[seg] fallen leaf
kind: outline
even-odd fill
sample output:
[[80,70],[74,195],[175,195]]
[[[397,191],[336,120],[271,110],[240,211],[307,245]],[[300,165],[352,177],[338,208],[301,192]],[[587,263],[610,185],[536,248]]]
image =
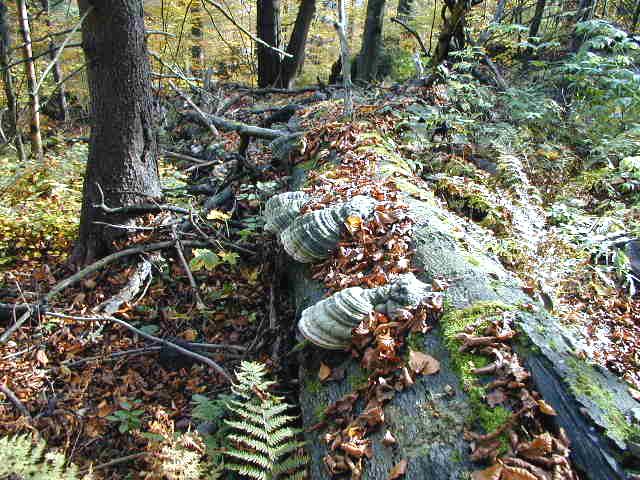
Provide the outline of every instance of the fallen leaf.
[[629,387],[629,389],[628,389],[630,394],[635,400],[640,402],[640,391],[637,390],[633,388]]
[[104,400],[98,405],[98,409],[97,416],[103,418],[111,414],[115,409],[115,407],[111,405],[105,400]]
[[192,342],[196,340],[197,336],[197,331],[194,329],[188,329],[184,331],[179,335],[186,341],[191,342]]
[[324,363],[322,361],[320,367],[318,374],[318,377],[321,382],[325,381],[330,377],[331,373],[331,368]]
[[225,221],[230,219],[231,217],[228,213],[218,210],[213,210],[209,211],[207,215],[207,219],[212,220],[218,220]]
[[536,476],[523,468],[511,467],[505,465],[503,468],[501,480],[539,480]]
[[348,231],[352,234],[360,230],[362,225],[362,218],[359,216],[351,215],[346,218],[344,223]]
[[397,441],[393,434],[388,430],[387,430],[381,442],[384,446],[388,447],[396,444],[398,442]]
[[405,475],[407,470],[408,464],[408,460],[403,458],[400,462],[393,467],[389,475],[388,480],[395,480]]
[[503,389],[499,388],[493,390],[486,395],[486,400],[488,405],[492,408],[500,404],[504,403],[507,398]]
[[481,471],[477,471],[473,472],[472,477],[473,480],[499,480],[501,476],[503,468],[502,464],[497,464],[491,466],[486,469]]
[[49,361],[46,354],[44,350],[41,349],[36,352],[36,359],[41,365],[45,366],[47,365]]
[[409,355],[409,366],[414,373],[418,374],[431,375],[437,373],[440,369],[440,364],[438,360],[431,356],[418,351],[410,350]]
[[542,399],[537,399],[537,403],[541,412],[547,415],[552,416],[556,416],[557,414],[555,410],[547,403]]

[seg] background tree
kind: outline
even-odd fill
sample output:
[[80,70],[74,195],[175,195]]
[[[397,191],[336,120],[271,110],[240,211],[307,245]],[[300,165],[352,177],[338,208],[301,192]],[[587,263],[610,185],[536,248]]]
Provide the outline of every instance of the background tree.
[[116,223],[126,222],[127,217],[111,214],[107,215],[94,205],[101,202],[100,189],[104,192],[104,201],[111,207],[132,205],[160,197],[161,193],[157,163],[157,146],[153,123],[153,108],[151,92],[150,71],[144,25],[142,0],[80,0],[81,14],[92,8],[82,26],[83,47],[88,64],[88,78],[91,102],[91,124],[90,149],[84,183],[79,235],[72,259],[76,264],[84,264],[107,253],[112,247],[112,242],[123,234],[123,230],[94,223],[101,220]]
[[20,30],[23,44],[22,48],[24,60],[26,81],[29,94],[30,116],[30,126],[31,156],[42,160],[43,154],[43,147],[40,126],[40,109],[39,96],[36,90],[37,81],[34,61],[28,12],[26,0],[16,0]]
[[[280,41],[279,31],[280,27],[280,0],[257,0],[257,31],[258,37],[270,45],[275,47],[279,47]],[[265,87],[275,85],[279,76],[280,54],[274,50],[261,44],[257,44],[258,84],[261,87]]]
[[376,78],[378,69],[378,64],[382,48],[382,35],[385,4],[385,0],[368,0],[367,5],[366,16],[361,49],[357,59],[356,79],[363,81],[370,81]]
[[7,116],[9,128],[7,133],[9,137],[14,137],[14,143],[20,160],[22,161],[26,159],[22,138],[18,126],[18,120],[17,99],[15,94],[12,76],[9,68],[10,60],[10,37],[9,24],[7,16],[8,12],[7,6],[4,2],[0,2],[0,68],[2,72],[2,78],[8,113]]
[[[66,88],[62,80],[62,70],[59,62],[56,58],[57,48],[52,36],[49,45],[49,55],[54,64],[52,72],[57,88],[57,96],[56,101],[62,118],[66,123],[69,119],[69,110],[66,95]],[[41,5],[43,10],[46,14],[45,18],[46,26],[51,30],[52,24],[51,19],[50,0],[41,0]]]
[[302,0],[300,4],[292,33],[286,51],[293,57],[287,57],[282,60],[278,86],[285,88],[291,88],[293,82],[298,73],[301,71],[305,56],[305,49],[310,28],[316,9],[316,0]]

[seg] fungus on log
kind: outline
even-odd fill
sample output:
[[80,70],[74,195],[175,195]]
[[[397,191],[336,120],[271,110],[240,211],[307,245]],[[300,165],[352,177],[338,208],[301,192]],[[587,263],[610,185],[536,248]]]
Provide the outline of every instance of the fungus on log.
[[[445,293],[444,314],[436,327],[422,337],[414,338],[410,348],[426,351],[440,361],[439,374],[417,377],[413,386],[397,394],[384,408],[385,426],[373,436],[373,454],[366,464],[363,479],[385,479],[401,459],[408,459],[407,479],[447,479],[470,478],[471,472],[484,467],[471,462],[469,445],[464,435],[470,421],[495,412],[479,406],[466,386],[457,348],[452,348],[451,336],[460,334],[478,319],[509,311],[518,330],[514,348],[531,375],[534,387],[555,414],[548,420],[566,432],[571,443],[571,459],[584,478],[592,480],[630,478],[627,468],[637,464],[640,406],[631,396],[626,385],[613,375],[580,359],[576,354],[575,336],[524,293],[521,282],[484,251],[480,237],[473,234],[464,219],[444,209],[435,199],[419,200],[407,196],[408,216],[414,220],[413,232],[414,252],[412,264],[419,279],[427,285],[436,279],[445,279],[450,285]],[[304,424],[307,429],[320,421],[325,408],[367,381],[366,374],[350,355],[313,346],[300,354],[300,402]],[[326,300],[324,286],[311,278],[309,265],[290,260],[289,283],[296,307],[296,318],[305,317],[310,311],[349,293],[345,290]],[[321,440],[321,431],[307,430],[308,450],[312,459],[311,478],[329,478],[323,460],[328,448]],[[287,228],[282,222],[297,223],[303,195],[288,194],[296,210],[270,222],[279,226],[272,230],[280,232]],[[317,379],[321,363],[346,372],[343,379],[323,384]],[[394,447],[385,447],[383,440],[387,428],[397,439]],[[399,170],[379,165],[381,175]]]

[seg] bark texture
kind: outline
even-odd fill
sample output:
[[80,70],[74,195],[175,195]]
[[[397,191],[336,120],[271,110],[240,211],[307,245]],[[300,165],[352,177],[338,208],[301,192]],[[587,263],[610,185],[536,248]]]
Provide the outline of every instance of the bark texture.
[[378,71],[378,65],[382,47],[382,35],[385,4],[386,0],[368,0],[367,5],[366,17],[362,41],[362,46],[357,59],[356,79],[367,82],[376,79]]
[[[280,0],[257,0],[257,33],[259,38],[272,46],[279,47],[280,41],[279,35],[280,21]],[[258,86],[263,87],[274,86],[278,81],[280,66],[280,54],[272,49],[258,43],[257,48],[258,72]]]
[[30,28],[26,0],[16,0],[16,4],[21,35],[23,43],[23,55],[25,60],[25,72],[27,83],[27,87],[29,94],[30,118],[30,126],[31,156],[38,159],[42,159],[43,155],[43,147],[41,135],[39,114],[40,108],[38,92],[36,90],[37,81],[32,47]]
[[153,104],[151,94],[150,72],[144,28],[142,0],[81,0],[80,5],[81,14],[93,6],[82,27],[83,47],[88,64],[88,79],[91,98],[92,130],[90,140],[90,150],[85,178],[79,236],[72,259],[75,263],[84,264],[107,253],[115,239],[123,235],[123,231],[96,224],[96,220],[112,223],[126,222],[127,218],[107,215],[94,205],[100,202],[98,185],[103,189],[106,204],[111,208],[146,202],[161,195],[157,164],[157,146],[153,124]]
[[7,100],[8,117],[8,134],[9,138],[13,136],[16,149],[20,160],[25,160],[25,154],[21,136],[18,126],[17,101],[14,89],[12,76],[8,66],[11,62],[9,53],[10,49],[10,36],[7,7],[4,2],[0,2],[0,68],[2,72],[3,89]]
[[[621,480],[631,478],[625,467],[633,456],[635,437],[630,432],[638,428],[640,409],[638,403],[632,399],[625,384],[610,374],[575,357],[576,337],[540,306],[535,312],[519,307],[534,301],[523,292],[521,283],[496,261],[483,253],[481,240],[465,232],[465,221],[442,208],[432,201],[419,201],[407,197],[411,217],[415,221],[413,238],[415,249],[413,264],[421,280],[428,283],[435,278],[451,279],[445,302],[447,312],[464,309],[482,302],[499,302],[513,307],[519,332],[517,350],[531,374],[536,389],[558,414],[551,420],[566,431],[571,441],[572,460],[587,480]],[[415,385],[397,395],[385,409],[385,428],[374,436],[374,456],[367,462],[364,479],[384,480],[392,468],[402,457],[410,460],[406,479],[450,480],[470,477],[470,471],[483,468],[469,461],[469,447],[463,439],[464,424],[472,413],[438,328],[425,336],[423,349],[441,361],[441,371],[437,375],[418,377]],[[318,412],[341,396],[353,390],[353,384],[362,381],[362,372],[348,356],[314,348],[301,354],[300,379],[301,389],[300,400],[305,428],[318,422]],[[293,263],[290,268],[290,287],[295,300],[297,319],[303,310],[323,297],[324,290],[320,284],[310,279],[308,267]],[[309,432],[306,439],[311,457],[311,479],[329,478],[321,459],[327,452],[319,432]],[[348,372],[345,380],[318,385],[317,377],[320,361],[334,367],[341,366]],[[387,426],[397,438],[398,446],[393,449],[382,447],[379,440]],[[444,395],[446,385],[454,387],[455,396]]]
[[310,27],[316,11],[316,0],[302,0],[300,4],[292,33],[287,48],[287,53],[291,54],[293,58],[284,58],[282,61],[279,81],[278,86],[282,88],[292,88],[296,76],[300,71],[304,62],[305,54],[305,47]]
[[546,4],[546,0],[537,0],[534,15],[531,21],[530,26],[529,33],[529,37],[537,37],[541,23]]

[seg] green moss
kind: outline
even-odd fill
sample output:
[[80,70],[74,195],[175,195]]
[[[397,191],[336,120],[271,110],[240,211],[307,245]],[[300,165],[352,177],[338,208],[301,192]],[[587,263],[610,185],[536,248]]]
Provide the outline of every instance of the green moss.
[[309,375],[311,376],[305,380],[305,390],[311,394],[316,395],[321,392],[322,386],[322,385],[320,381],[317,377]]
[[469,263],[473,265],[478,267],[481,265],[481,261],[477,258],[469,255],[468,254],[465,258]]
[[418,351],[424,351],[424,346],[425,334],[413,332],[408,335],[407,340],[407,345],[411,350]]
[[328,405],[322,403],[318,405],[317,405],[315,409],[314,410],[314,417],[318,423],[325,419],[325,412]]
[[583,361],[576,358],[571,358],[566,362],[573,374],[573,378],[569,380],[570,388],[575,395],[588,397],[592,401],[601,409],[606,430],[608,435],[623,442],[626,442],[631,439],[640,437],[640,427],[630,424],[621,410],[615,403],[614,396],[609,390],[605,390],[601,385],[592,367]]
[[369,381],[370,374],[359,366],[358,366],[356,371],[349,374],[348,379],[349,385],[352,390],[356,390],[367,385]]
[[[492,432],[501,427],[511,417],[509,410],[499,406],[494,408],[487,407],[485,399],[486,393],[485,388],[478,382],[478,376],[473,373],[474,369],[486,366],[489,362],[487,357],[459,351],[461,342],[454,337],[473,324],[476,332],[480,333],[487,324],[490,318],[512,309],[512,307],[500,302],[479,302],[467,308],[449,311],[441,318],[442,332],[444,343],[450,353],[453,366],[464,389],[468,393],[471,410],[471,422],[477,423],[488,433]],[[499,437],[501,444],[500,451],[506,451],[508,440],[505,433]]]

